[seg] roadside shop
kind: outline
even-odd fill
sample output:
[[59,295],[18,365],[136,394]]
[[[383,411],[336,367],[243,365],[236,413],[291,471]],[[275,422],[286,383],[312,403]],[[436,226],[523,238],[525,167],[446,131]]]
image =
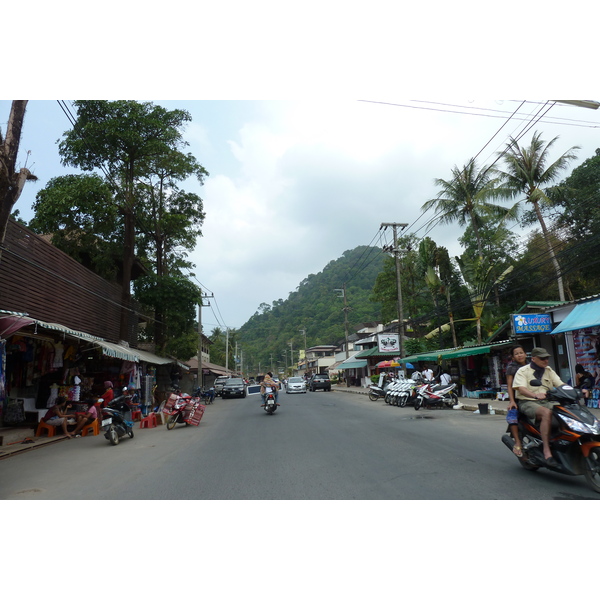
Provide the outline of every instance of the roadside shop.
[[[170,380],[170,372],[175,360],[161,357],[148,352],[109,342],[101,338],[54,323],[50,323],[31,318],[25,314],[8,311],[0,311],[0,427],[29,426],[34,427],[49,408],[54,405],[58,396],[65,396],[73,406],[73,412],[86,409],[82,399],[88,394],[99,396],[104,392],[104,381],[111,381],[116,395],[124,386],[131,386],[137,392],[142,412],[146,412],[154,403],[154,389],[158,382]],[[177,366],[187,368],[182,363]]]

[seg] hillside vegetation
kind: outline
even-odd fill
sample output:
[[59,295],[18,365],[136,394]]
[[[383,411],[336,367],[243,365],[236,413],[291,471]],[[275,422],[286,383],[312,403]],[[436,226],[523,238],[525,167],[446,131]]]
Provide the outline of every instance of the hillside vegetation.
[[376,278],[382,269],[386,256],[379,248],[359,246],[354,249],[345,251],[342,256],[326,265],[322,272],[308,275],[287,298],[273,301],[272,305],[262,304],[257,311],[238,331],[238,338],[244,350],[244,362],[251,371],[258,370],[259,362],[262,370],[284,365],[286,350],[288,365],[290,361],[290,340],[293,344],[294,360],[298,358],[297,351],[304,348],[304,334],[299,330],[305,330],[307,347],[322,344],[337,344],[344,340],[344,301],[340,290],[346,285],[347,304],[351,309],[348,313],[349,333],[353,332],[360,323],[380,320],[381,304],[369,301]]

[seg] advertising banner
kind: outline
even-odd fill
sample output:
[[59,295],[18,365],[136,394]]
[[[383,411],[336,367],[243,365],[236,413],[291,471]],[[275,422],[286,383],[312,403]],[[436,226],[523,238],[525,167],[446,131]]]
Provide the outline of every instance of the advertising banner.
[[399,334],[395,333],[386,333],[384,334],[377,334],[378,348],[380,353],[398,353],[400,349],[399,344]]
[[514,335],[518,335],[538,333],[549,333],[552,329],[552,322],[550,314],[542,313],[544,314],[515,314],[511,315],[511,322]]
[[594,376],[596,388],[600,385],[600,327],[594,327],[573,331],[573,340],[577,363]]

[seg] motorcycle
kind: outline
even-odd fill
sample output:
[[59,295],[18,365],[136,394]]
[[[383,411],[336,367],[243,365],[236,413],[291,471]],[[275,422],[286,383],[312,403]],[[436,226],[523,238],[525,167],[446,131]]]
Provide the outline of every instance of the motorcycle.
[[168,415],[166,426],[168,430],[172,430],[177,423],[185,423],[186,426],[191,425],[198,426],[205,409],[205,405],[201,404],[200,398],[194,398],[188,394],[184,393],[178,395],[172,392],[163,409],[162,412]]
[[409,401],[414,400],[416,384],[413,380],[401,378],[394,382],[388,394],[389,396],[389,402],[386,396],[386,402],[394,406],[405,407]]
[[277,408],[277,400],[273,391],[268,388],[265,394],[264,404],[263,404],[265,412],[270,415],[274,414]]
[[[567,384],[550,390],[546,394],[546,399],[561,403],[553,407],[553,411],[550,438],[550,447],[557,466],[549,466],[544,458],[542,441],[538,422],[533,422],[520,412],[518,414],[518,427],[523,456],[517,458],[525,470],[536,471],[542,467],[570,476],[584,475],[587,483],[593,491],[600,493],[600,422],[580,401],[582,393]],[[502,435],[502,441],[512,452],[515,442],[509,432]],[[538,386],[542,384],[538,380],[533,380],[529,385]]]
[[134,438],[133,426],[133,422],[125,417],[131,416],[131,407],[128,405],[123,396],[119,396],[110,402],[107,406],[101,409],[103,419],[101,424],[102,428],[105,432],[104,437],[114,446],[118,444],[121,437],[127,434],[130,438]]
[[374,384],[369,386],[369,391],[368,396],[371,401],[377,401],[380,397],[385,399],[387,391],[390,385],[389,383],[385,383],[382,388]]
[[193,392],[192,396],[195,398],[200,398],[204,403],[206,405],[212,404],[214,400],[215,396],[215,389],[213,386],[206,391],[203,388],[199,387]]
[[437,406],[445,408],[451,408],[458,404],[458,396],[456,390],[456,384],[439,384],[433,385],[425,381],[420,375],[416,378],[414,373],[413,378],[419,385],[416,389],[416,395],[414,403],[414,409],[418,410],[422,407],[432,408]]

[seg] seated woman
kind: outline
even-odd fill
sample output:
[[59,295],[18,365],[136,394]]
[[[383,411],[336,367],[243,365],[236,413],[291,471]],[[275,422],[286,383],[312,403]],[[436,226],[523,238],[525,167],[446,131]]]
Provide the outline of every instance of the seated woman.
[[98,418],[98,414],[96,406],[97,399],[89,397],[85,400],[88,405],[88,410],[82,415],[78,415],[77,425],[72,434],[76,437],[81,437],[80,433],[83,428],[91,424]]
[[62,427],[64,435],[70,438],[72,437],[67,428],[67,420],[74,415],[68,415],[66,411],[71,408],[71,404],[67,404],[67,398],[60,396],[56,398],[56,404],[49,409],[48,410],[42,419],[45,423],[54,427]]

